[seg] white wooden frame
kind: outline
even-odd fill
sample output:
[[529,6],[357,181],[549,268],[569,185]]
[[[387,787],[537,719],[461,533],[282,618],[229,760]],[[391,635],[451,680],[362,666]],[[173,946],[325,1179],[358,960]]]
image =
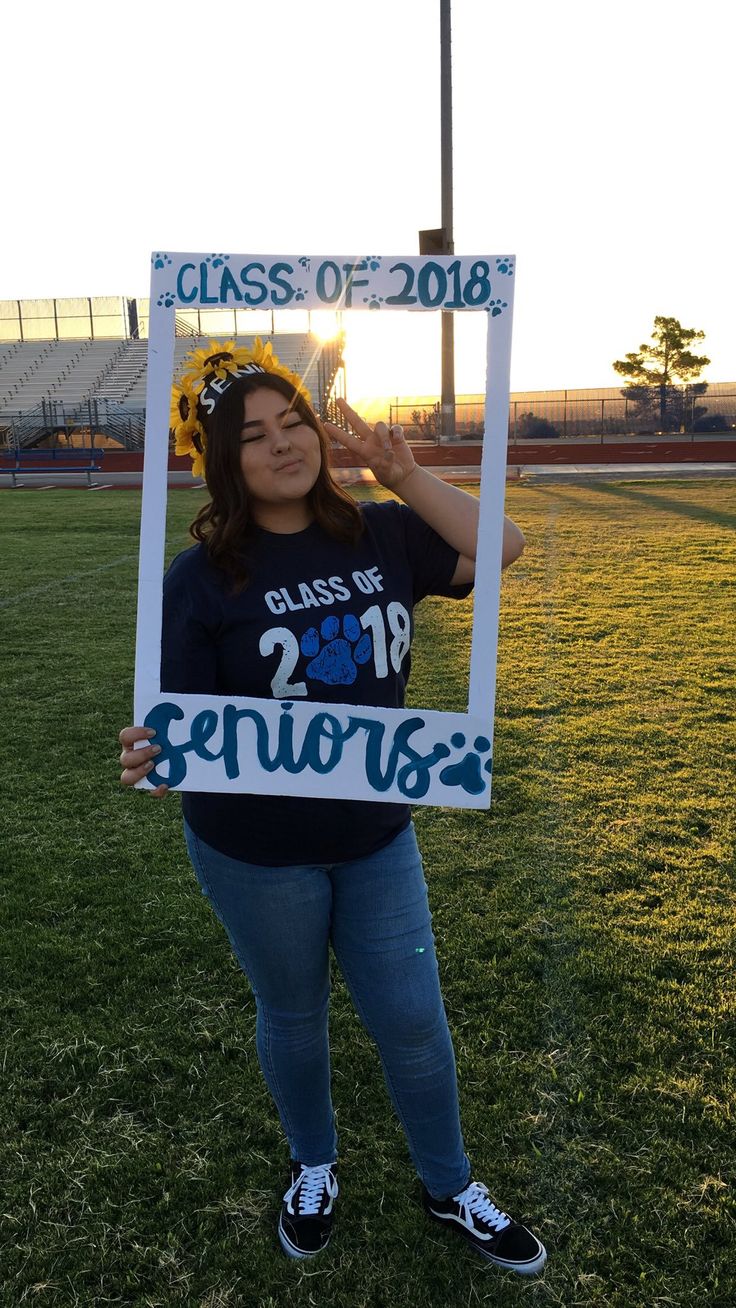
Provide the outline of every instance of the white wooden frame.
[[[260,793],[430,804],[464,808],[489,808],[508,423],[510,355],[515,259],[511,256],[337,257],[188,254],[157,252],[152,257],[145,452],[141,529],[135,681],[135,722],[156,726],[162,752],[142,788],[167,782],[180,790]],[[462,713],[236,697],[162,694],[160,684],[162,600],[165,542],[170,398],[174,359],[174,322],[177,308],[235,308],[410,310],[485,311],[488,323],[486,401],[468,710]]]

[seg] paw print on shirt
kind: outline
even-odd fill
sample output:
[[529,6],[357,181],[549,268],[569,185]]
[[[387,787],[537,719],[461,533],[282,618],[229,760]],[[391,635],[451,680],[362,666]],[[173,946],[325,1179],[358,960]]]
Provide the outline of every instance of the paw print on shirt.
[[330,685],[352,685],[357,678],[358,666],[366,663],[372,656],[372,642],[369,633],[363,633],[358,619],[352,614],[345,614],[342,623],[342,636],[340,635],[341,625],[337,617],[331,616],[324,619],[318,632],[316,628],[309,628],[300,639],[300,651],[311,660],[306,669],[308,678]]

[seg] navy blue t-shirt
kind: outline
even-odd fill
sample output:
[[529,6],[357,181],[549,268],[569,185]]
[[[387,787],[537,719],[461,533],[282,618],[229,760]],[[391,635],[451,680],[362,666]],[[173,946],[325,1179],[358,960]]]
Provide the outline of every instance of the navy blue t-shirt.
[[[198,693],[401,707],[410,671],[414,605],[430,594],[464,599],[473,586],[450,586],[459,554],[407,506],[392,501],[361,503],[365,529],[355,547],[335,541],[315,522],[301,532],[284,534],[258,530],[247,555],[250,579],[245,589],[234,595],[231,578],[209,561],[205,545],[196,545],[175,557],[164,579],[162,663],[162,691]],[[182,792],[182,808],[189,825],[204,842],[233,858],[269,866],[334,863],[367,856],[391,841],[409,823],[410,807],[404,804],[261,795]]]

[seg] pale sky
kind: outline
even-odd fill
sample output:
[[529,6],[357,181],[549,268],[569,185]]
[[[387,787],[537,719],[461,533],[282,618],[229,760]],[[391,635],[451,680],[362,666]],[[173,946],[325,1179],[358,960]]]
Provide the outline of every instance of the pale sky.
[[[0,299],[76,295],[148,295],[150,250],[333,254],[418,254],[418,229],[440,226],[439,89],[439,0],[291,0],[218,6],[179,0],[129,0],[126,5],[41,0],[33,6],[4,5],[0,26],[3,54],[4,160]],[[610,363],[649,338],[655,314],[664,314],[707,333],[697,350],[713,360],[704,377],[712,382],[736,380],[736,258],[733,235],[733,59],[736,5],[715,0],[619,0],[615,7],[578,0],[515,0],[505,7],[482,0],[453,0],[455,252],[517,255],[511,386],[513,390],[620,385]],[[440,387],[437,315],[362,315],[349,344],[348,394],[434,392]],[[483,391],[485,314],[456,315],[457,392]]]

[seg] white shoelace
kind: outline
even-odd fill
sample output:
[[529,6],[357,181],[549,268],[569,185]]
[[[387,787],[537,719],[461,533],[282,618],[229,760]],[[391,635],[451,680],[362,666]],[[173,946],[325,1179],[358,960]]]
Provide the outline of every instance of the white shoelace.
[[488,1197],[488,1190],[485,1185],[472,1181],[464,1191],[453,1197],[455,1202],[464,1208],[463,1218],[471,1229],[475,1226],[471,1215],[477,1216],[483,1223],[499,1232],[512,1223],[510,1217],[497,1208]]
[[294,1213],[292,1201],[298,1192],[298,1211],[301,1216],[318,1214],[324,1191],[329,1195],[329,1201],[324,1214],[330,1214],[333,1202],[338,1193],[338,1183],[329,1170],[330,1165],[321,1165],[316,1167],[304,1167],[299,1175],[283,1196],[290,1213]]

